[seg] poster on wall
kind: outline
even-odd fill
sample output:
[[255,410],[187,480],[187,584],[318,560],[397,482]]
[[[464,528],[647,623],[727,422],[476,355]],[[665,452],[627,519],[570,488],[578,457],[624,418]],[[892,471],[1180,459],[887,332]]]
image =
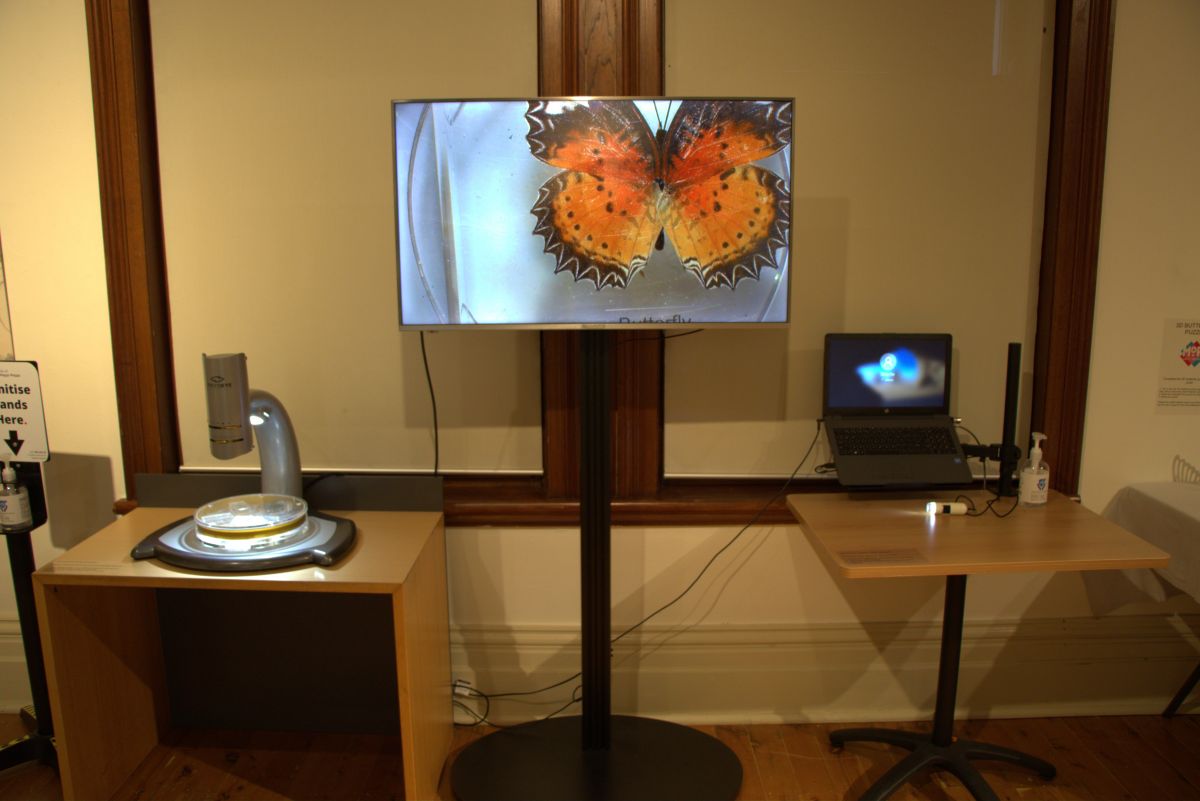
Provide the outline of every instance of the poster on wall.
[[1162,344],[1160,374],[1157,390],[1157,412],[1164,413],[1200,414],[1200,319],[1166,319],[1164,325]]

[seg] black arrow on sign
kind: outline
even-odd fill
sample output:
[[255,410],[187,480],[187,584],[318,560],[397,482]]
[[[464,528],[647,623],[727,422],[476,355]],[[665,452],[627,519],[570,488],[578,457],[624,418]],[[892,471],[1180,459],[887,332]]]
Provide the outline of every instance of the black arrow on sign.
[[18,431],[10,429],[8,439],[4,440],[14,455],[18,455],[21,447],[24,441],[18,438]]

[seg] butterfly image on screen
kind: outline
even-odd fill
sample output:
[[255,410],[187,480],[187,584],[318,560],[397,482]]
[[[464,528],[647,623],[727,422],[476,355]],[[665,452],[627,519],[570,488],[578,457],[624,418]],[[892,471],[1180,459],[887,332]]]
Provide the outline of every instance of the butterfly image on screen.
[[698,278],[704,287],[735,287],[740,280],[759,277],[762,267],[780,268],[776,252],[787,248],[791,198],[787,182],[771,171],[752,164],[789,146],[791,138],[792,103],[787,101],[683,100],[666,130],[655,134],[631,100],[591,99],[552,112],[548,101],[529,101],[525,116],[530,130],[526,137],[533,157],[562,170],[543,184],[531,213],[537,218],[533,233],[545,237],[544,251],[556,257],[556,272],[569,271],[577,281],[588,279],[597,287],[624,287],[644,266],[664,231],[684,267]]

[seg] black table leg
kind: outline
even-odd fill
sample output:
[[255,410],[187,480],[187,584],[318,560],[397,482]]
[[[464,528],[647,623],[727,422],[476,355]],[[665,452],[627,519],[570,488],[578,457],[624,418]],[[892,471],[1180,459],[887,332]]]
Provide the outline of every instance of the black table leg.
[[1174,716],[1180,706],[1187,697],[1200,681],[1200,664],[1198,664],[1189,677],[1180,688],[1172,700],[1160,715],[1165,718],[1170,718]]
[[862,801],[882,801],[919,773],[927,769],[938,768],[954,774],[978,801],[993,801],[998,797],[970,761],[980,759],[1004,761],[1032,770],[1047,780],[1055,778],[1056,770],[1051,763],[1016,750],[954,737],[953,730],[964,618],[966,575],[947,575],[938,682],[932,734],[873,728],[856,728],[837,730],[830,733],[831,745],[840,749],[846,742],[861,741],[878,742],[904,748],[912,752],[871,786],[862,797]]

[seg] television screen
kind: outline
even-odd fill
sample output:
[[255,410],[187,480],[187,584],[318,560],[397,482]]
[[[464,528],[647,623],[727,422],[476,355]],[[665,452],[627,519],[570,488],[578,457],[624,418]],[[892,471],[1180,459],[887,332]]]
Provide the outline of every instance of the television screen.
[[520,327],[672,327],[785,323],[788,317],[793,103],[791,99],[543,98],[523,100],[402,101],[393,104],[400,325],[424,328],[465,325]]

